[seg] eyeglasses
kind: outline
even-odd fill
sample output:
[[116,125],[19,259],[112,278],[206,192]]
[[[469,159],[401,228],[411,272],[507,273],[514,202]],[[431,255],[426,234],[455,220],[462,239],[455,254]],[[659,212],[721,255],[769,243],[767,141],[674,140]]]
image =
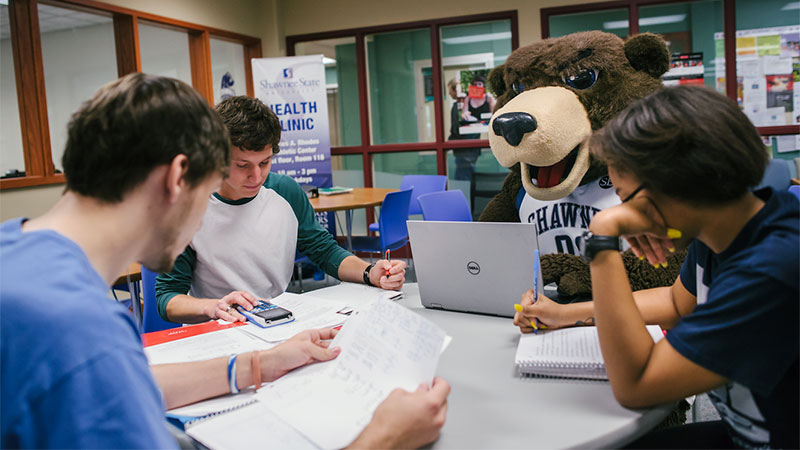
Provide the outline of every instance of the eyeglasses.
[[637,187],[633,192],[624,199],[623,198],[622,203],[626,203],[630,200],[643,189],[644,189],[646,184],[644,183],[643,183]]

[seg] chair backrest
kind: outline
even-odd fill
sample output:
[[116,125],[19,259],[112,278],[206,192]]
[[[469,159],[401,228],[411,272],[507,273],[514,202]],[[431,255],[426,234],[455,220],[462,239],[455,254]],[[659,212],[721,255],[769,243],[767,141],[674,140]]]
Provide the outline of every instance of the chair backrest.
[[763,177],[760,184],[754,189],[759,189],[767,186],[771,187],[776,191],[783,191],[788,190],[791,182],[791,172],[789,168],[790,161],[778,158],[774,158],[769,161]]
[[388,248],[393,244],[407,239],[408,233],[406,222],[408,216],[409,206],[412,194],[411,189],[387,193],[381,207],[381,212],[379,218],[379,233],[382,250]]
[[424,220],[449,221],[472,221],[472,215],[466,198],[461,190],[449,190],[421,195],[418,198],[423,214]]
[[789,187],[789,192],[793,193],[796,196],[800,199],[800,185],[793,185]]
[[477,218],[491,199],[498,193],[499,193],[509,172],[472,172],[470,188],[471,200],[471,209],[473,213],[473,217]]
[[421,195],[433,192],[443,191],[446,189],[447,177],[443,175],[405,175],[401,182],[401,190],[413,189],[409,207],[408,215],[421,214],[422,212],[417,199]]
[[143,300],[143,332],[145,333],[173,328],[181,326],[181,324],[169,322],[162,319],[158,313],[158,310],[155,291],[155,286],[157,274],[143,266],[141,267]]

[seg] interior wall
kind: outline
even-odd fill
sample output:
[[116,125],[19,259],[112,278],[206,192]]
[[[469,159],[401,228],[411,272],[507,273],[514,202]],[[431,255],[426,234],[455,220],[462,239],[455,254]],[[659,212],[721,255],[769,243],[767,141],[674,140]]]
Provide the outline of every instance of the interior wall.
[[518,10],[519,37],[521,47],[541,39],[540,8],[589,3],[605,0],[508,0],[501,2],[491,2],[484,0],[441,0],[434,2],[427,0],[407,0],[401,3],[385,0],[338,0],[334,2],[322,2],[315,0],[278,0],[281,4],[284,30],[286,35],[292,35],[414,21],[512,10]]
[[[262,38],[262,53],[265,57],[285,55],[285,39],[281,33],[280,6],[276,0],[100,0],[106,3],[171,18]],[[59,199],[64,189],[64,185],[49,185],[0,191],[0,221],[20,216],[35,217],[45,212]]]

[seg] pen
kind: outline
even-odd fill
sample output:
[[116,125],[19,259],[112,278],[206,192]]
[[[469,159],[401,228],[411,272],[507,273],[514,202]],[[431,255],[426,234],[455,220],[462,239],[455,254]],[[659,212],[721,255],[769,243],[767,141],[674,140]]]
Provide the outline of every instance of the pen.
[[[533,303],[535,304],[538,300],[538,293],[539,295],[538,286],[538,275],[540,264],[540,257],[539,250],[535,248],[534,253],[533,281],[533,292],[534,296]],[[538,334],[538,328],[536,322],[538,322],[538,319],[536,319],[530,323],[534,329],[534,334]]]
[[[385,259],[388,263],[390,260],[390,249],[387,249],[385,253]],[[391,264],[388,265],[390,266],[386,268],[385,275],[388,278],[390,275],[390,270]]]

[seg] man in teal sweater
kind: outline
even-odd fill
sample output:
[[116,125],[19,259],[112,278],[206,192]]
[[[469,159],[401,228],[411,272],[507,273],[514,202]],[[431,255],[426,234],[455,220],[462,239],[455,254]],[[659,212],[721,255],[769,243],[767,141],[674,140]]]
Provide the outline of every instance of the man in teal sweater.
[[313,209],[301,187],[290,177],[270,172],[272,157],[278,153],[281,128],[276,115],[259,100],[241,96],[228,99],[218,105],[217,109],[230,133],[232,148],[230,172],[219,191],[212,195],[201,228],[175,263],[173,270],[158,277],[156,287],[159,314],[167,321],[193,323],[219,318],[230,321],[246,319],[232,306],[239,305],[249,310],[258,303],[259,298],[272,298],[282,293],[290,281],[296,250],[308,257],[330,275],[345,281],[360,282],[392,290],[400,289],[404,281],[405,262],[380,260],[373,266],[340,247],[332,236],[315,219]]

